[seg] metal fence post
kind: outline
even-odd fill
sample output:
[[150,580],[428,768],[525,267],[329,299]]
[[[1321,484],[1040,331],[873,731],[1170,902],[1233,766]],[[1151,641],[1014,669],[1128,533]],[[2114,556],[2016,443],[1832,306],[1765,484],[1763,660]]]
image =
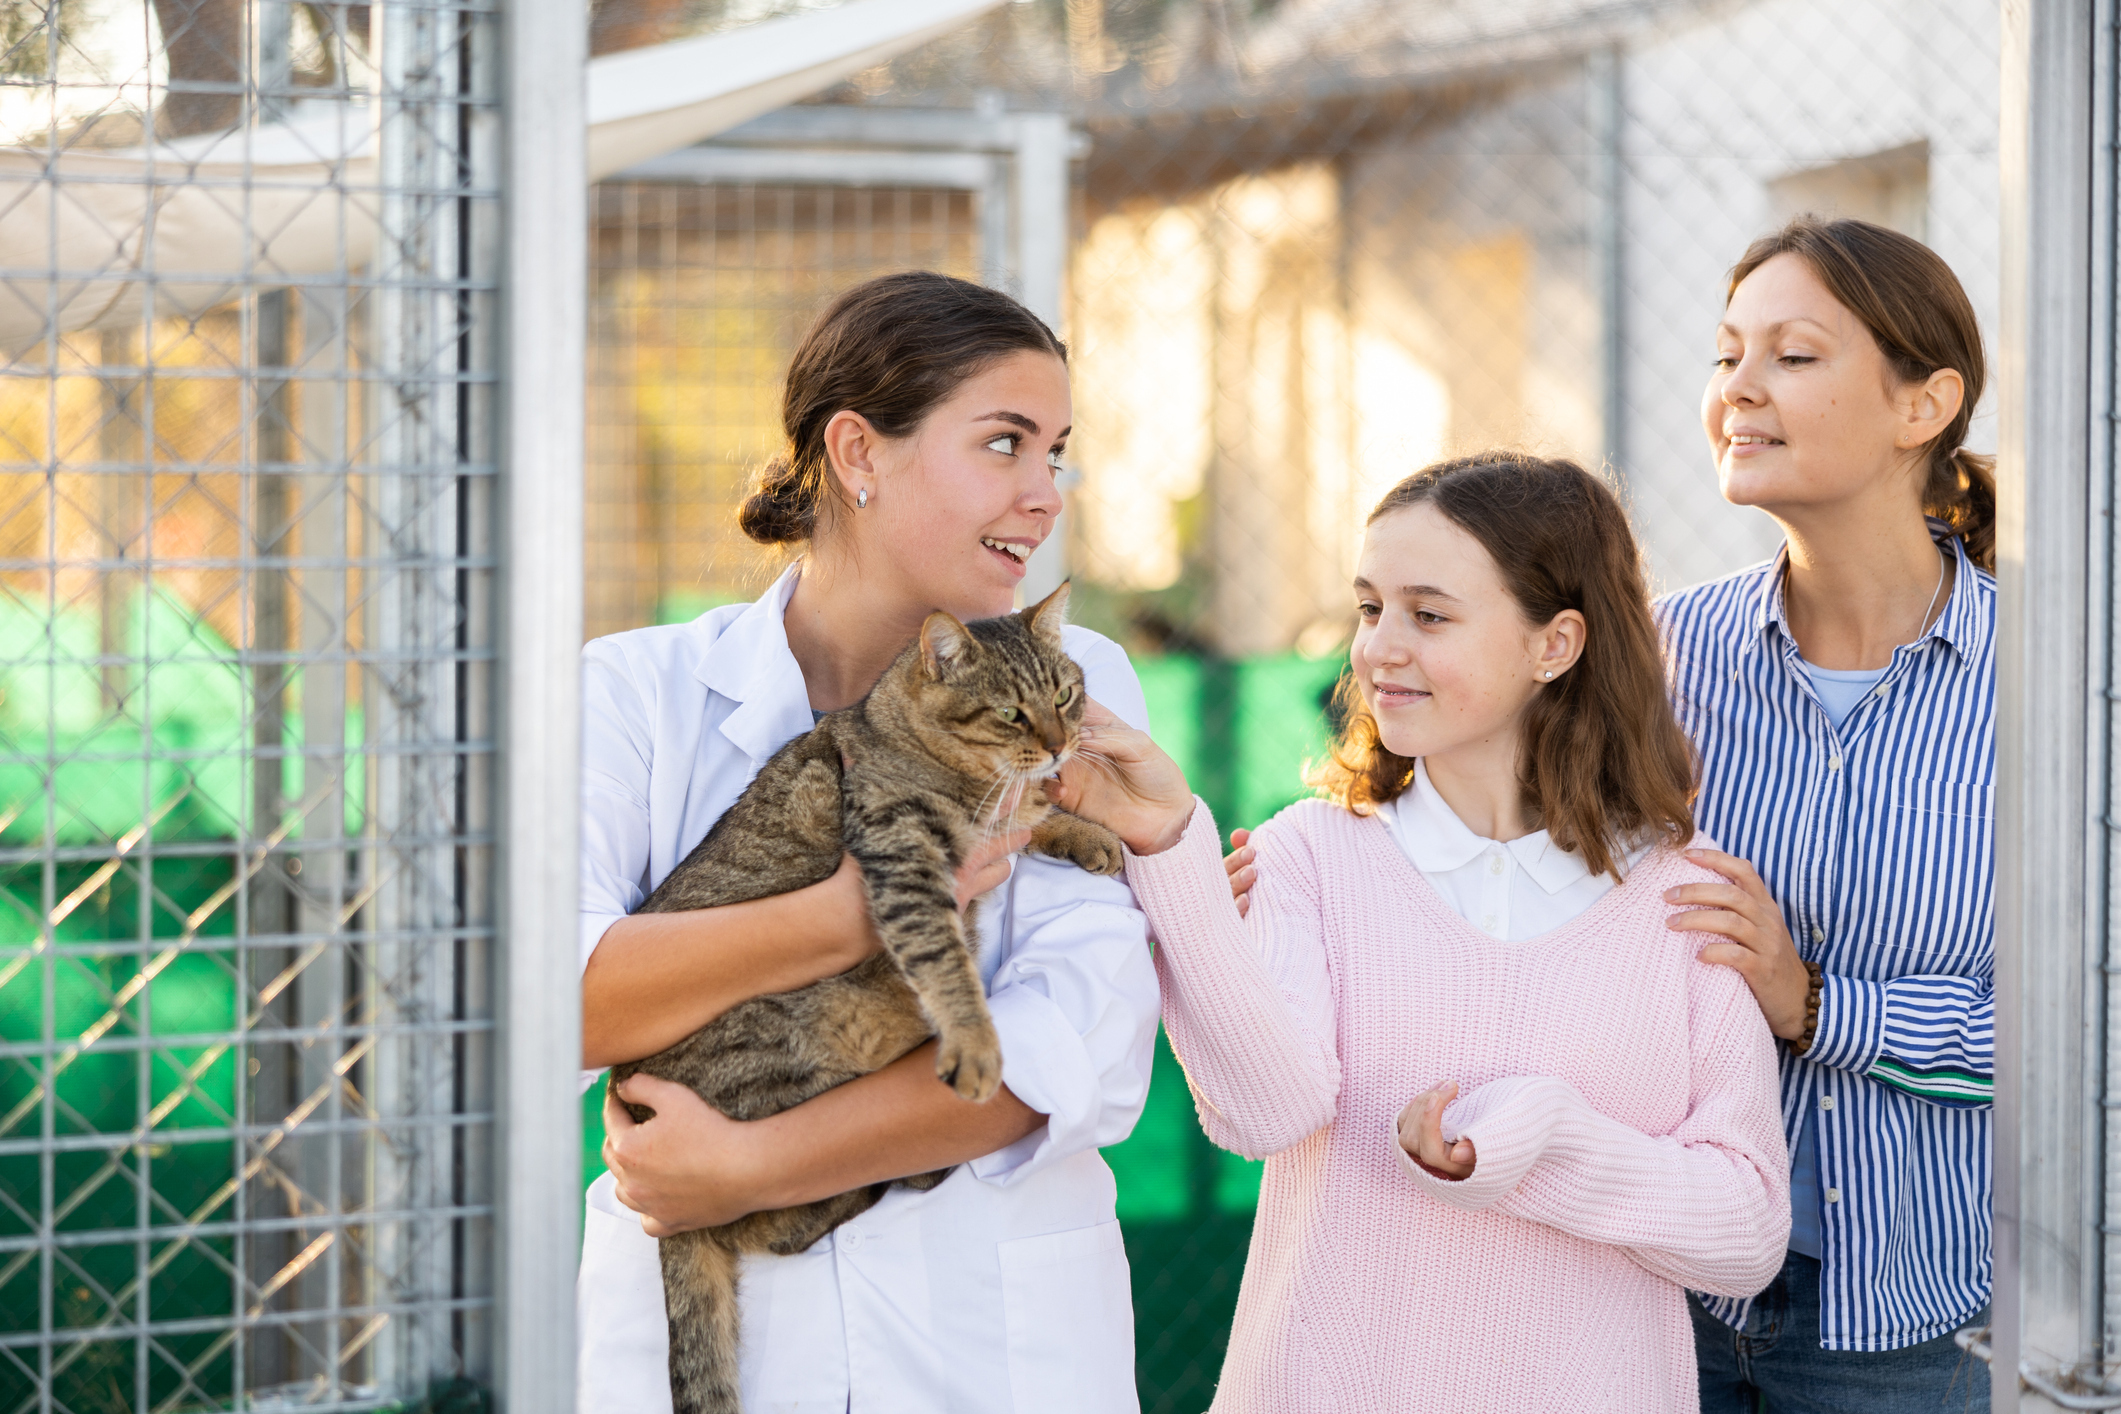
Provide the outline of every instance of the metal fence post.
[[2088,434],[2090,333],[2091,9],[2066,0],[2012,0],[2003,7],[2001,138],[2002,237],[1998,531],[1999,623],[1997,1029],[1993,1403],[1998,1410],[2056,1407],[2038,1392],[2020,1393],[2021,1376],[2048,1379],[2097,1362],[2096,1207],[2099,1136],[2093,1062],[2098,1031],[2087,980],[2099,963],[2094,924],[2100,915],[2090,837],[2101,826],[2086,770],[2104,754],[2095,741],[2089,614],[2106,615],[2092,603]]
[[579,710],[578,655],[583,623],[583,459],[585,446],[587,199],[584,127],[586,32],[580,0],[516,0],[506,8],[504,353],[502,474],[502,962],[501,1401],[508,1414],[574,1408],[573,1294],[580,1215],[578,1074],[580,1053],[577,896]]
[[[1017,277],[1021,301],[1057,332],[1061,329],[1063,281],[1069,243],[1069,119],[1063,113],[1023,113],[1012,116],[1016,137],[1015,174],[1016,202]],[[1063,525],[1042,544],[1029,564],[1022,591],[1026,604],[1038,601],[1068,577],[1067,527]]]

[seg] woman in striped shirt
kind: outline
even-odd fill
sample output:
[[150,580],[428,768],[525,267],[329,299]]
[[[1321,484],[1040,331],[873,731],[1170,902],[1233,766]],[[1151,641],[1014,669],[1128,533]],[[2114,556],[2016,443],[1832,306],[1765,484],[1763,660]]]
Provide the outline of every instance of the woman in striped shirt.
[[1732,272],[1702,414],[1726,499],[1762,509],[1783,527],[1787,544],[1773,562],[1669,596],[1659,607],[1679,714],[1701,757],[1700,826],[1730,852],[1707,860],[1728,882],[1675,888],[1673,926],[1724,935],[1700,954],[1743,975],[1782,1047],[1782,1099],[1793,1164],[1791,1252],[1779,1278],[1755,1299],[1694,1298],[1703,1411],[1796,1410],[1871,1414],[1989,1408],[1987,1370],[1957,1349],[1951,1332],[1979,1316],[1990,1295],[1995,583],[1991,462],[1962,447],[1985,378],[1979,330],[1968,298],[1945,263],[1917,241],[1869,223],[1802,218],[1752,246]]

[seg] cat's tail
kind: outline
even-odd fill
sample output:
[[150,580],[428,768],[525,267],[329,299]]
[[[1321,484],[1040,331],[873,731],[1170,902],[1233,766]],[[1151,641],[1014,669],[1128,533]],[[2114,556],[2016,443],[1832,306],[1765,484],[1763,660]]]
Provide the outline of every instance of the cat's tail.
[[661,1239],[659,1245],[669,1327],[669,1372],[674,1414],[741,1414],[738,1380],[738,1256],[702,1229]]

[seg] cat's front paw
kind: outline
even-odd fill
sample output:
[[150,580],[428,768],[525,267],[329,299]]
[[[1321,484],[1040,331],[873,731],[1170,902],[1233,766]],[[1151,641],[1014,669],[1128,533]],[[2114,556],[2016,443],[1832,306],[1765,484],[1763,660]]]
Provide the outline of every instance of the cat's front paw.
[[1094,874],[1117,876],[1124,871],[1123,847],[1117,835],[1105,827],[1066,813],[1057,811],[1034,830],[1030,848],[1035,852],[1070,862]]
[[1001,1086],[1002,1055],[999,1041],[991,1027],[958,1029],[939,1036],[935,1074],[963,1098],[980,1104],[991,1099]]
[[1073,846],[1069,858],[1080,867],[1091,873],[1107,876],[1118,876],[1124,872],[1123,846],[1116,834],[1106,830],[1080,831],[1080,837],[1071,842]]

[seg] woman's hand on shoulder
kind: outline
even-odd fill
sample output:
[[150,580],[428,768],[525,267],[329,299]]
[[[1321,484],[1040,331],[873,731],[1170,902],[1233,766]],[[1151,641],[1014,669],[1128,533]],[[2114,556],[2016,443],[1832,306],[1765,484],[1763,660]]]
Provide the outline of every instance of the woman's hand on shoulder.
[[619,1083],[619,1093],[626,1102],[654,1110],[648,1121],[638,1121],[607,1091],[604,1106],[606,1133],[601,1156],[614,1177],[616,1195],[624,1205],[642,1215],[644,1232],[657,1239],[688,1230],[725,1224],[765,1207],[765,1154],[752,1137],[752,1126],[731,1119],[711,1107],[687,1086],[638,1073]]
[[1064,809],[1109,828],[1137,855],[1153,855],[1171,847],[1182,836],[1194,806],[1192,791],[1179,767],[1146,733],[1133,728],[1094,700],[1087,700],[1078,748],[1048,789],[1049,799]]
[[1747,983],[1773,1034],[1789,1041],[1801,1038],[1806,1028],[1810,977],[1785,924],[1784,914],[1755,869],[1745,860],[1715,849],[1688,849],[1688,860],[1721,877],[1723,881],[1681,885],[1665,891],[1665,902],[1689,909],[1671,916],[1666,925],[1673,930],[1716,934],[1727,941],[1707,942],[1697,954],[1702,962],[1729,967]]
[[1454,1082],[1447,1082],[1414,1097],[1401,1112],[1397,1124],[1398,1143],[1407,1154],[1433,1176],[1450,1181],[1460,1181],[1472,1175],[1477,1163],[1475,1147],[1470,1140],[1463,1138],[1447,1143],[1441,1133],[1442,1116],[1447,1106],[1458,1096],[1458,1085]]

